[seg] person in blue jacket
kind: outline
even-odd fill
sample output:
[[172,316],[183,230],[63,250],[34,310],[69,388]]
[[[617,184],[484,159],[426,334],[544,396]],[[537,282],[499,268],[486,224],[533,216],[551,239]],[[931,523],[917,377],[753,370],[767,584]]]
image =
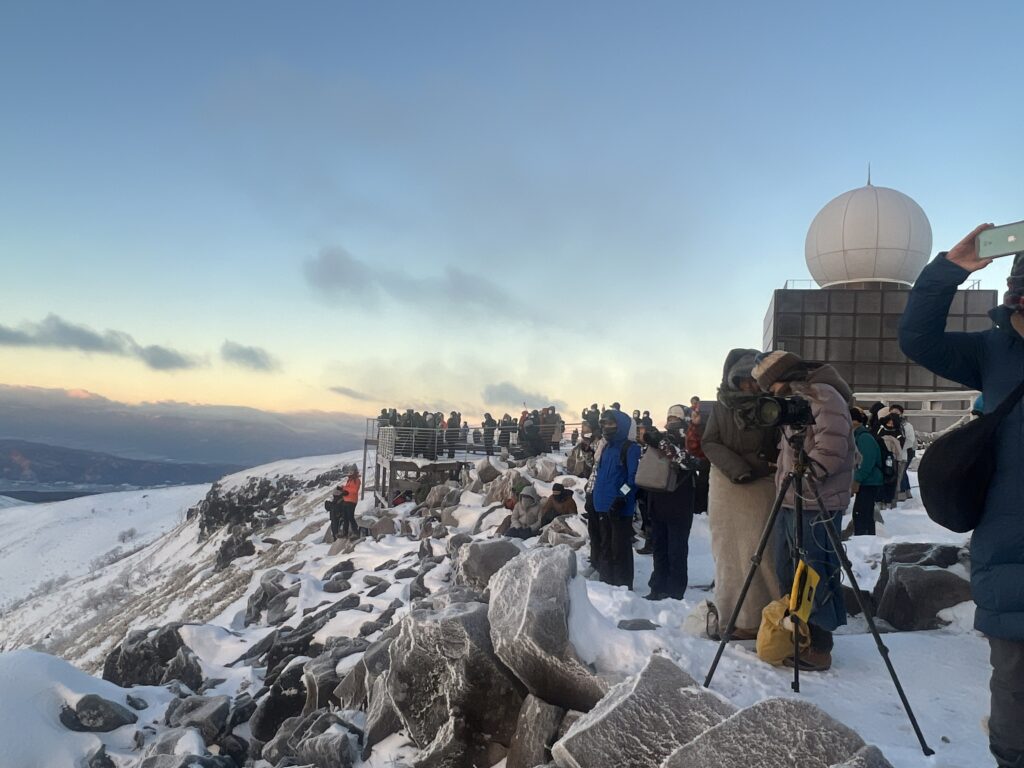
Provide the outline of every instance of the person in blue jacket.
[[[971,576],[973,597],[976,604],[975,627],[989,638],[992,668],[989,731],[990,748],[1000,768],[1024,768],[1024,508],[1024,412],[1018,403],[1000,428],[997,436],[995,469],[982,518],[971,539]],[[995,327],[981,333],[945,332],[947,314],[959,284],[992,261],[978,258],[976,235],[993,225],[984,223],[949,251],[938,255],[923,271],[912,289],[899,329],[900,346],[905,354],[934,373],[983,392],[986,413],[994,410],[1024,378],[1024,254],[1016,255],[1003,304],[990,312]]]
[[603,444],[599,445],[592,487],[587,496],[588,528],[591,535],[591,560],[602,581],[611,585],[633,587],[633,520],[636,503],[636,488],[635,479],[641,453],[641,445],[629,439],[632,421],[629,415],[612,408],[602,414],[600,422]]

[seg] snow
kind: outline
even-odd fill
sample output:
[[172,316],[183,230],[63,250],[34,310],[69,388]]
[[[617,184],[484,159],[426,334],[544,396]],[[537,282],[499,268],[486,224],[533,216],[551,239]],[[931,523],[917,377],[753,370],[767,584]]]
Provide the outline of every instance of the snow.
[[27,502],[7,496],[0,495],[0,510],[12,507],[22,506],[28,504]]
[[[184,521],[184,512],[203,497],[208,486],[97,496],[65,502],[0,510],[0,595],[9,600],[62,572],[82,576],[35,597],[0,620],[0,648],[23,648],[43,642],[89,670],[97,670],[107,650],[129,630],[183,620],[182,638],[198,655],[206,677],[225,680],[210,693],[232,695],[261,688],[264,671],[242,664],[227,666],[274,629],[262,624],[242,626],[246,602],[269,567],[289,571],[288,581],[302,586],[290,605],[294,616],[355,593],[371,611],[342,611],[317,634],[318,642],[337,635],[355,635],[397,598],[408,604],[410,581],[394,579],[395,570],[416,563],[421,542],[394,535],[359,542],[352,551],[332,555],[322,536],[328,520],[322,505],[330,487],[302,490],[285,506],[286,522],[253,538],[258,552],[217,573],[212,569],[223,532],[200,542],[197,521]],[[814,703],[880,747],[896,768],[960,768],[990,764],[982,721],[988,711],[988,645],[972,627],[973,604],[966,603],[942,612],[950,626],[938,631],[882,635],[935,757],[924,760],[877,648],[862,619],[854,619],[837,637],[832,671],[801,676],[801,698]],[[640,671],[654,652],[665,653],[698,681],[703,681],[718,645],[702,635],[701,607],[711,598],[714,573],[706,515],[696,517],[690,538],[689,587],[684,600],[645,601],[652,558],[636,555],[635,591],[604,585],[588,577],[587,546],[577,552],[580,573],[571,584],[570,634],[581,658],[614,683]],[[0,746],[15,745],[2,764],[18,768],[73,764],[99,744],[99,736],[69,733],[55,722],[60,703],[92,691],[113,699],[121,691],[59,660],[27,650],[0,655]],[[882,547],[893,540],[964,544],[967,538],[932,525],[917,500],[885,514],[877,536],[852,538],[846,546],[862,589],[870,589],[877,579]],[[728,646],[711,688],[740,708],[774,696],[791,696],[792,671],[759,662],[749,641]],[[283,461],[238,473],[222,480],[223,488],[243,486],[249,478],[291,475],[305,481],[347,463],[362,463],[362,450],[345,454]],[[416,750],[402,733],[381,742],[358,768],[377,768],[414,760]],[[117,532],[134,526],[148,547],[85,576],[90,560],[117,545]],[[464,493],[452,517],[459,524],[450,531],[472,533],[484,509],[480,495]],[[325,593],[320,578],[342,560],[352,560],[351,591],[340,594]],[[423,582],[433,592],[446,587],[452,564],[447,559],[428,573]],[[114,592],[125,589],[125,600],[104,611],[89,606],[86,596]],[[488,538],[508,511],[499,509],[484,519],[475,538]],[[370,599],[364,577],[373,574],[393,583],[385,593]],[[146,722],[159,717],[164,689],[142,689],[155,708],[145,711]],[[620,631],[620,619],[647,619],[657,625],[655,630]],[[112,754],[127,746],[117,733],[102,736]],[[445,553],[447,541],[427,539],[435,555]],[[45,743],[45,749],[23,749],[17,744]],[[358,663],[358,653],[345,659],[345,668]],[[585,534],[582,520],[572,520],[573,529]],[[408,516],[414,505],[404,505],[399,516]],[[398,565],[376,571],[390,560]]]
[[[179,523],[184,517],[184,511],[204,498],[210,485],[194,485],[151,490],[115,493],[82,497],[66,501],[0,508],[0,530],[4,531],[0,544],[0,607],[24,597],[43,581],[64,576],[74,578],[88,573],[93,560],[117,548],[127,551],[150,542]],[[136,533],[122,542],[118,536],[133,529]]]

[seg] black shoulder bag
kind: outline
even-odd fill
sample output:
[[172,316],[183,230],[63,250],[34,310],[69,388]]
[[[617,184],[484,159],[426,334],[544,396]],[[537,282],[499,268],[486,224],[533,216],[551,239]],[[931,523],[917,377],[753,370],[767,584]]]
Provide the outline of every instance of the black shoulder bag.
[[954,532],[965,533],[976,528],[982,517],[996,462],[996,434],[1002,422],[1024,395],[1024,381],[990,414],[984,415],[938,438],[925,450],[919,465],[918,478],[922,500],[929,516],[933,521]]

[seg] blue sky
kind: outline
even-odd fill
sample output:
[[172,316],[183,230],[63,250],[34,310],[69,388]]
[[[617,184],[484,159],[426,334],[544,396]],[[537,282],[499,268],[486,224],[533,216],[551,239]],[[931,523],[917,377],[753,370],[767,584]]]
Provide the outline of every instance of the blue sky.
[[[806,274],[802,242],[813,215],[832,197],[863,184],[871,161],[874,184],[897,188],[919,201],[932,222],[935,250],[949,246],[979,222],[1024,219],[1020,84],[1024,68],[1013,42],[996,47],[996,34],[1024,22],[1019,3],[808,3],[404,2],[215,3],[31,2],[0,9],[0,253],[6,273],[0,325],[36,341],[0,348],[0,384],[86,389],[124,401],[167,400],[361,412],[404,404],[502,412],[518,404],[483,395],[503,391],[565,401],[573,412],[595,399],[659,411],[698,392],[711,397],[726,350],[757,345],[771,290]],[[140,351],[154,347],[180,354],[182,366],[152,367]],[[1007,263],[982,273],[987,287],[1001,287]],[[80,325],[108,340],[98,346],[75,342]]]

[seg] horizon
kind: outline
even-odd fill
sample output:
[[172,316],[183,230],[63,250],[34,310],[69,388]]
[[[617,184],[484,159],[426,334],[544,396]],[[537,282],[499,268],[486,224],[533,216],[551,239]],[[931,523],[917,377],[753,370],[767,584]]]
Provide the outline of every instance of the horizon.
[[[932,221],[934,256],[982,222],[1024,219],[1015,175],[1022,104],[997,98],[1016,89],[1016,54],[964,36],[964,29],[1024,19],[1024,9],[1007,2],[972,11],[953,3],[867,4],[853,9],[802,3],[790,7],[698,8],[657,1],[638,10],[613,3],[492,7],[340,4],[284,10],[270,3],[181,4],[171,8],[43,2],[7,9],[0,33],[0,81],[7,96],[5,128],[0,134],[0,249],[7,267],[8,300],[0,314],[0,385],[93,393],[116,403],[245,407],[268,413],[374,417],[383,406],[480,414],[556,403],[571,423],[582,406],[616,400],[660,418],[671,404],[714,395],[729,348],[761,346],[762,322],[774,289],[808,276],[802,241],[816,212],[838,195],[871,181],[914,197]],[[1005,260],[975,276],[1001,291]],[[933,41],[958,39],[955,53]]]

